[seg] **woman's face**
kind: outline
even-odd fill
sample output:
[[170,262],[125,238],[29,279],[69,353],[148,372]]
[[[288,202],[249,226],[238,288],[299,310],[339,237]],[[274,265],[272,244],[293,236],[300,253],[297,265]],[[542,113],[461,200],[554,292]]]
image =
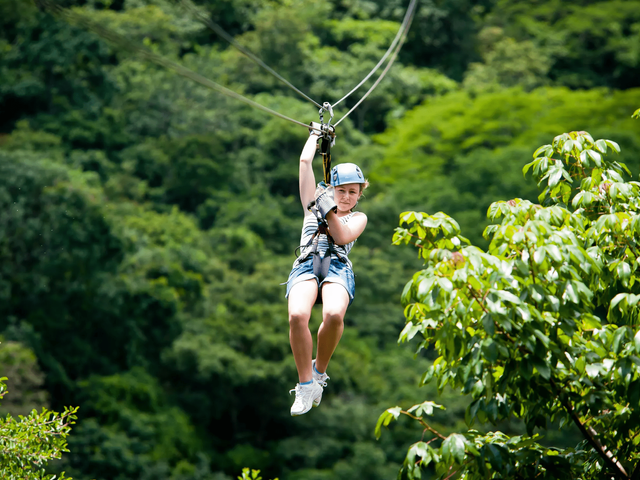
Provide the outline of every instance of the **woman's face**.
[[360,188],[360,184],[356,183],[351,183],[347,184],[343,184],[335,187],[334,197],[338,210],[343,212],[347,212],[354,208],[361,194]]

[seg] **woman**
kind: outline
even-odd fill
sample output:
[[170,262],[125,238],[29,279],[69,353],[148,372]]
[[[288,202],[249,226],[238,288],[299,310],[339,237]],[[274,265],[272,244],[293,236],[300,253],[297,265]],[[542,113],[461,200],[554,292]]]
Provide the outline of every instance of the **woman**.
[[[355,289],[354,275],[348,255],[354,243],[366,228],[367,218],[364,213],[352,211],[368,184],[359,167],[352,163],[340,164],[331,170],[331,186],[325,187],[323,183],[316,186],[312,165],[319,137],[316,132],[312,132],[301,153],[299,177],[300,199],[305,213],[301,239],[301,255],[295,261],[287,283],[287,292],[290,329],[290,342],[300,381],[294,389],[296,398],[291,409],[291,416],[302,415],[320,404],[323,390],[329,377],[326,372],[330,359],[342,335],[344,326],[343,321],[347,308],[353,300]],[[320,299],[323,306],[323,320],[318,333],[316,359],[312,361],[313,345],[309,324],[312,307]],[[313,201],[316,206],[308,208]],[[320,224],[325,227],[318,230]]]

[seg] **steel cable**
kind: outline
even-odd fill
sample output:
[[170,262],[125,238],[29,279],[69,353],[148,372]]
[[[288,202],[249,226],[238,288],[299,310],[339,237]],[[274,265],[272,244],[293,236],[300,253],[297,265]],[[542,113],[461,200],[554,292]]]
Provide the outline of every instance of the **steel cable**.
[[284,83],[300,95],[307,100],[311,102],[319,108],[323,108],[321,105],[296,87],[265,63],[258,57],[249,50],[241,45],[239,43],[217,24],[201,13],[190,0],[181,0],[182,5],[187,9],[203,23],[218,35],[223,38],[242,53],[266,70],[279,80]]
[[379,84],[393,64],[407,36],[413,17],[414,13],[412,10],[406,29],[404,29],[397,46],[385,68],[370,88],[358,102],[340,119],[333,126],[336,127],[351,113],[358,107],[377,86]]
[[[237,42],[221,27],[200,12],[190,0],[181,0],[181,3],[196,16],[198,17],[200,21],[228,42],[242,53],[262,67],[306,99],[313,103],[320,108],[325,108],[309,97],[281,76],[254,54]],[[374,68],[349,92],[331,106],[333,108],[342,102],[363,85],[380,67],[394,50],[403,35],[410,25],[417,4],[417,0],[410,0],[401,25],[393,41],[383,56]],[[364,98],[371,92],[368,92]]]
[[[37,0],[38,4],[52,13],[76,22],[105,39],[126,49],[131,50],[152,62],[169,69],[206,87],[278,117],[309,129],[309,125],[291,118],[243,96],[211,80],[140,45],[136,45],[125,37],[94,22],[83,15],[61,6],[50,0]],[[337,105],[359,88],[380,66],[392,51],[390,59],[380,76],[363,96],[334,126],[339,124],[361,104],[382,80],[394,62],[405,40],[413,19],[417,0],[411,0],[400,28],[388,50],[371,72],[353,89],[330,108]],[[224,38],[246,55],[305,98],[323,110],[323,107],[298,89],[250,52],[236,42],[223,29],[213,22],[207,21],[207,25]],[[200,18],[205,21],[193,5],[189,5],[186,0],[182,0],[183,4],[197,13]]]
[[407,27],[410,23],[413,16],[413,12],[417,3],[417,0],[411,0],[404,17],[401,25],[393,41],[383,56],[375,67],[371,70],[367,76],[350,91],[331,106],[334,108],[358,89],[375,73],[394,49]]
[[125,37],[102,26],[80,14],[56,4],[49,0],[38,0],[38,4],[52,13],[60,16],[72,22],[76,22],[97,35],[121,47],[135,52],[150,61],[171,70],[180,75],[227,96],[233,98],[278,117],[309,129],[309,125],[291,118],[245,97],[211,80],[140,45],[136,45]]

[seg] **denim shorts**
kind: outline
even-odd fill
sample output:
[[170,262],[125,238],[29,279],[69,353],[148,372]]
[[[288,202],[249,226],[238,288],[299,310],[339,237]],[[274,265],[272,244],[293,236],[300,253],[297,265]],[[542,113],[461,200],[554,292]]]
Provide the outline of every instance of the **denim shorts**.
[[301,263],[293,267],[286,283],[287,287],[285,297],[288,298],[291,288],[296,284],[306,280],[315,279],[319,284],[318,300],[321,300],[321,287],[326,282],[340,284],[345,288],[350,298],[349,306],[353,300],[355,293],[355,281],[353,271],[349,265],[334,257],[331,260],[329,271],[326,277],[320,282],[318,278],[313,272],[313,265],[312,256],[310,256]]

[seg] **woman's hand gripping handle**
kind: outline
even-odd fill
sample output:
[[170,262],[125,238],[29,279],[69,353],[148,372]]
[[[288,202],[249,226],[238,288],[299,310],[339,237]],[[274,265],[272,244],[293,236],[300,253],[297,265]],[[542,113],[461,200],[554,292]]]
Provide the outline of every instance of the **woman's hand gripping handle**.
[[323,219],[326,218],[327,214],[332,211],[335,212],[337,211],[337,206],[334,200],[334,187],[330,186],[327,187],[324,182],[318,183],[315,193],[315,201],[316,207],[320,213]]

